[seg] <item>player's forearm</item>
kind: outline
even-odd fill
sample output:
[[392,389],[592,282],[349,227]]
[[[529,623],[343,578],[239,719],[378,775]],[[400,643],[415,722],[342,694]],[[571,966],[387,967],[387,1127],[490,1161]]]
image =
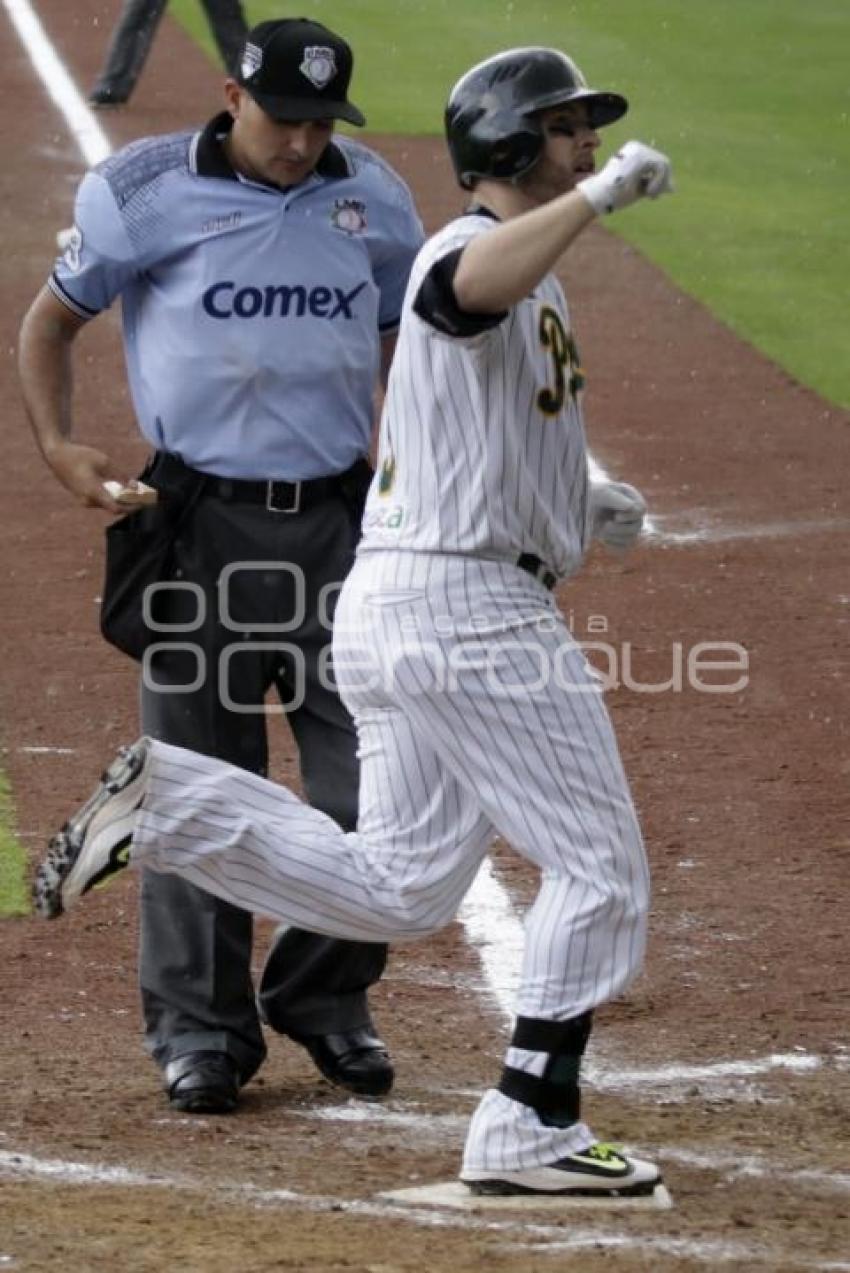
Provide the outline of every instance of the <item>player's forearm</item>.
[[597,215],[585,198],[576,191],[571,191],[542,206],[521,214],[474,238],[463,250],[453,282],[456,301],[461,308],[472,313],[498,313],[508,309],[530,294],[584,228]]
[[43,292],[33,304],[24,319],[19,336],[18,369],[26,412],[38,445],[48,464],[55,449],[70,438],[72,391],[73,383],[71,349],[78,326],[54,311],[58,302],[46,299]]

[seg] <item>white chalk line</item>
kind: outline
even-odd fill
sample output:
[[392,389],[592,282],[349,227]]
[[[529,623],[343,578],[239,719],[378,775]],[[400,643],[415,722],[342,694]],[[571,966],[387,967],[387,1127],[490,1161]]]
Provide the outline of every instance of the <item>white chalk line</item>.
[[427,1111],[419,1112],[399,1108],[397,1103],[388,1109],[387,1105],[352,1100],[343,1105],[296,1111],[296,1117],[317,1121],[367,1124],[371,1123],[383,1127],[395,1127],[417,1131],[417,1138],[424,1132],[433,1139],[445,1139],[444,1133],[449,1133],[453,1136],[463,1131],[468,1123],[468,1116],[459,1114],[436,1114]]
[[[2,1150],[0,1154],[0,1175],[60,1181],[64,1184],[145,1189],[168,1189],[201,1194],[227,1204],[266,1207],[296,1206],[300,1210],[346,1212],[353,1216],[407,1222],[424,1227],[447,1227],[487,1232],[521,1240],[510,1244],[540,1250],[624,1249],[685,1256],[698,1262],[736,1261],[775,1262],[776,1254],[762,1244],[643,1235],[572,1226],[566,1239],[562,1226],[509,1219],[489,1219],[464,1213],[370,1201],[346,1200],[331,1196],[301,1194],[285,1189],[267,1189],[248,1183],[206,1180],[165,1173],[147,1173],[106,1165],[41,1158],[28,1154]],[[812,1270],[839,1269],[840,1265],[806,1261]]]
[[727,1078],[752,1078],[778,1070],[805,1073],[820,1069],[824,1063],[823,1058],[813,1054],[792,1052],[775,1054],[759,1058],[723,1061],[701,1064],[674,1064],[642,1069],[636,1068],[623,1072],[607,1068],[603,1062],[589,1067],[588,1074],[594,1086],[601,1089],[638,1089],[644,1087],[660,1087],[685,1083],[692,1084],[702,1081],[714,1083]]
[[[792,1186],[807,1185],[837,1193],[850,1193],[850,1174],[794,1165],[757,1152],[697,1151],[675,1145],[651,1145],[642,1148],[664,1162],[673,1162],[696,1169],[717,1172],[729,1177],[767,1178]],[[377,1127],[395,1127],[415,1132],[417,1143],[445,1142],[448,1134],[460,1131],[467,1125],[468,1116],[460,1114],[437,1115],[424,1111],[403,1108],[403,1103],[398,1101],[380,1105],[352,1099],[343,1104],[296,1112],[299,1118],[330,1122],[372,1124]],[[465,1094],[472,1097],[479,1094],[470,1092]]]
[[809,1185],[821,1191],[840,1193],[850,1193],[850,1173],[833,1172],[817,1168],[798,1167],[778,1161],[775,1157],[749,1153],[693,1151],[675,1146],[653,1146],[653,1151],[664,1161],[674,1162],[700,1170],[720,1172],[729,1178],[762,1178],[792,1186]]
[[111,149],[109,141],[76,86],[28,0],[1,0],[48,95],[60,111],[86,163],[93,166],[109,156]]
[[713,526],[705,525],[683,530],[664,529],[663,523],[675,521],[671,515],[657,517],[652,526],[646,528],[646,541],[648,545],[660,543],[673,546],[697,545],[739,540],[751,540],[792,537],[828,532],[845,533],[850,529],[850,519],[813,519],[789,520],[760,524]]
[[76,749],[71,747],[43,745],[22,745],[17,748],[18,752],[23,754],[38,755],[76,755]]
[[[713,1266],[732,1265],[740,1269],[743,1260],[768,1265],[772,1273],[779,1273],[781,1269],[798,1270],[802,1267],[799,1258],[784,1255],[777,1251],[724,1240],[710,1241],[695,1244],[689,1240],[672,1237],[647,1241],[624,1235],[619,1238],[613,1236],[602,1242],[610,1251],[649,1248],[657,1253],[706,1262]],[[596,1244],[590,1235],[579,1235],[558,1241],[524,1244],[522,1249],[529,1252],[552,1253],[587,1248],[592,1249]],[[850,1264],[840,1261],[820,1260],[805,1256],[805,1269],[816,1270],[820,1273],[849,1273]]]
[[468,942],[477,950],[488,985],[489,996],[508,1024],[513,1022],[524,949],[524,928],[508,893],[496,877],[492,862],[488,855],[484,860],[460,907],[459,918],[464,928]]

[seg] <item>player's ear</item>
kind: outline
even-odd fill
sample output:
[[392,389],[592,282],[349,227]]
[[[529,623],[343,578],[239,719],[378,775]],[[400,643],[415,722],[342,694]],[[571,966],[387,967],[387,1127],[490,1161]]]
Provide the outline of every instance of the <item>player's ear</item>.
[[226,78],[224,85],[224,92],[225,104],[227,109],[234,119],[238,118],[240,113],[242,101],[245,90],[238,83],[234,78]]

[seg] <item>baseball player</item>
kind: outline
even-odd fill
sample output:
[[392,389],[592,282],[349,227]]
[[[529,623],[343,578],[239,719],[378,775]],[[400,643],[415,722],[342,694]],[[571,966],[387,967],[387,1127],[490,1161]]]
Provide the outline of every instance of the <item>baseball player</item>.
[[[69,352],[83,327],[120,296],[129,383],[139,426],[156,453],[145,479],[161,493],[159,503],[120,522],[129,547],[178,509],[181,520],[166,586],[157,593],[156,621],[178,636],[158,636],[141,675],[142,728],[158,737],[265,773],[268,756],[266,694],[274,688],[297,743],[304,787],[311,801],[350,830],[356,823],[359,779],[354,726],[321,666],[337,585],[351,565],[371,468],[368,464],[379,365],[390,360],[410,267],[424,236],[408,190],[376,153],[333,131],[335,118],[360,126],[365,117],[348,98],[353,59],[348,43],[318,22],[288,19],[261,23],[251,31],[236,77],[224,81],[225,109],[201,130],[139,140],[85,176],[77,196],[75,228],[46,288],[33,304],[21,330],[20,365],[26,404],[40,447],[53,473],[82,503],[123,512],[103,481],[127,481],[107,455],[72,438]],[[227,1113],[267,1053],[260,1019],[305,1047],[324,1076],[364,1095],[382,1095],[394,1081],[391,1061],[372,1021],[366,994],[385,968],[386,945],[334,941],[292,928],[275,936],[256,997],[251,975],[252,917],[177,879],[146,872],[142,884],[140,974],[147,1040],[173,1107],[194,1112]]]
[[582,374],[567,303],[551,268],[593,218],[671,189],[669,160],[654,149],[631,140],[596,173],[597,130],[625,114],[625,98],[589,88],[575,64],[559,50],[528,48],[501,53],[468,71],[451,93],[446,113],[448,145],[461,186],[472,193],[470,208],[426,244],[412,270],[383,418],[379,470],[371,488],[357,561],[342,590],[334,628],[334,664],[341,691],[356,720],[362,764],[358,832],[346,834],[283,788],[191,753],[144,739],[121,754],[92,798],[55,839],[36,881],[40,912],[53,915],[129,861],[190,879],[241,906],[328,933],[396,941],[425,936],[451,921],[496,831],[540,870],[540,890],[525,920],[526,943],[515,1027],[499,1082],[479,1101],[466,1140],[460,1178],[476,1193],[651,1194],[661,1179],[656,1166],[601,1142],[581,1116],[579,1074],[595,1008],[622,991],[642,965],[649,876],[640,832],[600,687],[554,604],[551,587],[577,570],[592,535],[623,548],[639,535],[645,506],[635,489],[616,483],[590,487],[580,400]]

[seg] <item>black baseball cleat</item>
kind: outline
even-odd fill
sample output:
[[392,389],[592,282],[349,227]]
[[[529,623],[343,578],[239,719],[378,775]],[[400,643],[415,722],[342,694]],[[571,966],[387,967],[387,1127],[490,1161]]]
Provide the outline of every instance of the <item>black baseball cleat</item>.
[[149,740],[144,738],[134,744],[123,748],[104,774],[96,791],[51,840],[46,857],[37,871],[33,887],[33,901],[37,913],[47,919],[58,917],[88,891],[96,887],[129,865],[129,852],[136,812],[143,798],[149,766]]
[[460,1178],[475,1195],[564,1195],[594,1197],[631,1197],[652,1195],[663,1179],[655,1164],[627,1156],[612,1145],[596,1142],[581,1152],[567,1156],[551,1164],[514,1171],[463,1171]]

